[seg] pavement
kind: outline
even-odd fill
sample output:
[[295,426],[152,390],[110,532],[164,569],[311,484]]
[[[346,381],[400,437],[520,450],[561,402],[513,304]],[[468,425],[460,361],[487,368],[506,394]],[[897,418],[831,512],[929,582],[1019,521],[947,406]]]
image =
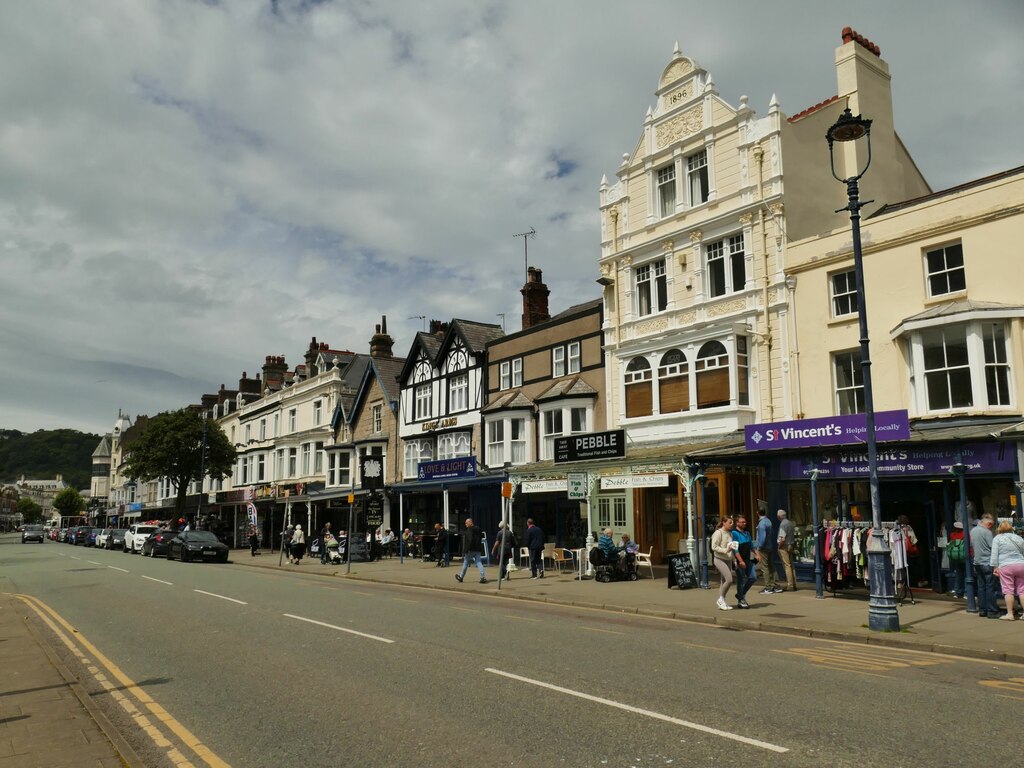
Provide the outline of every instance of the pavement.
[[[544,579],[530,579],[528,570],[518,570],[498,588],[496,566],[487,567],[489,583],[480,585],[477,570],[471,567],[463,584],[453,578],[462,568],[458,560],[443,568],[411,558],[392,558],[370,563],[353,563],[348,575],[344,565],[321,565],[317,559],[305,559],[300,565],[280,564],[279,553],[263,552],[253,558],[246,550],[235,550],[231,560],[236,566],[285,571],[318,577],[453,591],[503,600],[523,600],[648,617],[678,622],[682,632],[688,622],[737,630],[772,632],[1024,664],[1024,623],[984,619],[966,612],[965,603],[929,592],[915,593],[916,604],[904,603],[899,609],[901,631],[892,633],[871,632],[867,627],[867,601],[865,595],[815,597],[813,584],[799,582],[797,591],[761,596],[756,585],[748,594],[749,610],[720,611],[716,606],[717,589],[668,589],[665,569],[655,567],[655,579],[645,569],[638,581],[603,584],[591,579],[578,580],[575,570],[546,571]],[[29,606],[12,595],[0,593],[0,662],[3,673],[0,683],[0,767],[61,766],[109,768],[138,765],[138,758],[89,698],[73,674],[65,668],[44,638]]]
[[866,590],[816,599],[813,583],[797,582],[797,591],[766,595],[759,594],[760,582],[747,593],[750,610],[721,611],[716,607],[718,577],[711,576],[712,589],[668,589],[666,569],[655,566],[655,579],[645,567],[638,582],[599,583],[592,579],[578,580],[576,572],[547,570],[544,579],[530,579],[528,570],[518,570],[498,588],[496,565],[487,568],[489,583],[480,585],[478,572],[472,566],[461,584],[453,577],[462,570],[459,559],[444,568],[410,558],[392,558],[370,563],[353,563],[347,576],[344,565],[321,565],[317,558],[305,558],[300,565],[279,564],[279,553],[264,553],[254,557],[244,550],[233,551],[232,561],[241,566],[287,570],[337,578],[471,593],[503,599],[525,600],[753,631],[772,632],[948,654],[965,657],[1024,664],[1024,622],[982,618],[966,611],[966,601],[920,589],[914,591],[915,605],[906,600],[899,608],[900,632],[875,632],[868,628],[868,603]]
[[77,680],[62,664],[28,618],[32,611],[24,602],[8,594],[0,593],[0,662],[3,672],[0,676],[0,767],[46,768],[120,768],[137,764],[135,756],[89,699]]

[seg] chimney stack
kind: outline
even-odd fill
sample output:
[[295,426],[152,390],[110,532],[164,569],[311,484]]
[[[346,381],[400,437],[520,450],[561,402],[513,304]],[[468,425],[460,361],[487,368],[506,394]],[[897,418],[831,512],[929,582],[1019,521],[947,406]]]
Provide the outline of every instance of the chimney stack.
[[283,388],[285,380],[285,374],[287,371],[287,365],[284,356],[266,356],[263,368],[263,379],[261,395],[265,395],[269,391],[277,391]]
[[239,380],[238,388],[236,392],[261,395],[262,393],[261,384],[259,375],[254,379],[248,378],[247,372],[243,372],[241,377]]
[[313,336],[304,358],[306,369],[306,373],[307,377],[311,378],[317,375],[318,371],[316,364],[317,357],[319,353],[320,348],[325,345],[318,344],[316,337]]
[[382,323],[377,325],[375,334],[371,337],[370,344],[370,353],[371,357],[393,357],[393,349],[394,339],[387,334],[386,315],[382,317]]
[[439,337],[443,337],[449,328],[449,323],[434,319],[433,319],[430,320],[429,333],[434,336]]
[[523,299],[522,330],[526,329],[549,320],[550,316],[548,309],[548,298],[550,291],[542,281],[542,270],[530,266],[528,270],[528,279],[521,291]]

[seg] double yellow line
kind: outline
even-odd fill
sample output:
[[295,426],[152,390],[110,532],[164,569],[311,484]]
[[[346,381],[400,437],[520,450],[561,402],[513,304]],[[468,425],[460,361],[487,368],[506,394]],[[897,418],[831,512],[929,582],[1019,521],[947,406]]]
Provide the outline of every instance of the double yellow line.
[[180,768],[196,768],[165,734],[161,726],[172,733],[206,765],[212,768],[231,768],[228,764],[215,754],[184,726],[174,718],[62,617],[43,602],[32,596],[18,594],[12,595],[29,606],[83,664],[97,681],[126,712],[140,729],[148,735],[156,747],[165,751],[171,761]]

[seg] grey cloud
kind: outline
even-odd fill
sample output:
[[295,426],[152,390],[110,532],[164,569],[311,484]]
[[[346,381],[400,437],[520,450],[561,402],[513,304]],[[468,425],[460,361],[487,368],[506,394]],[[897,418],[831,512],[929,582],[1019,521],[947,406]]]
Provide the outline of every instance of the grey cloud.
[[[72,13],[56,0],[4,4],[0,26],[0,70],[17,75],[0,79],[0,273],[17,289],[0,307],[0,342],[17,375],[0,371],[0,425],[32,429],[58,416],[70,424],[106,430],[120,406],[151,412],[198,399],[209,381],[233,381],[272,352],[296,360],[310,336],[362,352],[381,313],[402,353],[421,324],[413,315],[473,317],[518,328],[523,274],[522,242],[512,236],[536,225],[529,261],[543,268],[554,311],[596,293],[598,182],[640,138],[645,113],[675,40],[712,73],[724,99],[735,104],[744,93],[761,115],[775,92],[790,115],[835,93],[833,52],[847,23],[880,44],[893,73],[897,129],[933,186],[946,186],[1021,163],[1016,134],[1023,112],[1022,5],[1002,0],[976,7],[948,0],[896,3],[864,0],[852,10],[827,4],[717,3],[641,0],[628,6],[603,0],[397,3],[223,0],[219,3],[139,3],[134,0],[80,0]],[[178,375],[183,382],[118,372],[116,385],[71,381],[81,360],[110,360]]]

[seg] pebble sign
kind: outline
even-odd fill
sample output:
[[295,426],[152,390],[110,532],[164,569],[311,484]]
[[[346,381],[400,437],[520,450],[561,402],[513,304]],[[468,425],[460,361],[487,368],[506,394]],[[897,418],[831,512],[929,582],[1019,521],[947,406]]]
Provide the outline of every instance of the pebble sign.
[[554,462],[558,463],[602,458],[625,457],[625,443],[624,430],[614,430],[609,432],[592,433],[556,438],[554,442]]

